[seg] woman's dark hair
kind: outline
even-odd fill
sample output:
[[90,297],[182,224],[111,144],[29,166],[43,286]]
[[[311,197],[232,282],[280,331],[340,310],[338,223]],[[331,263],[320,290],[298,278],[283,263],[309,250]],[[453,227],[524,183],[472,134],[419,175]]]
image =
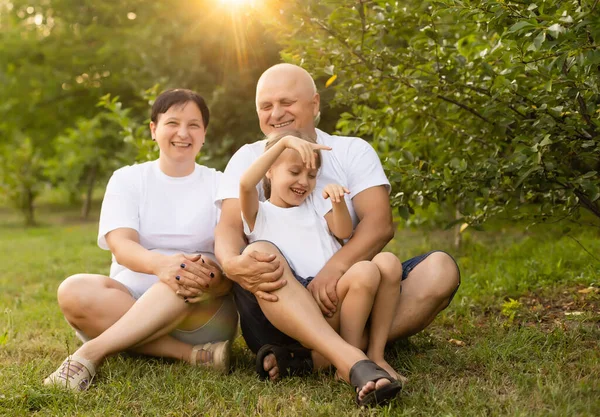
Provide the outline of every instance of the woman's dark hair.
[[158,96],[152,106],[151,115],[151,122],[158,123],[158,114],[166,113],[173,105],[182,105],[190,101],[195,103],[198,107],[202,115],[203,123],[205,129],[208,127],[210,114],[204,99],[199,95],[193,91],[188,89],[171,89],[163,92]]
[[[298,130],[289,130],[282,132],[278,132],[267,136],[267,142],[265,146],[265,152],[286,136],[294,136],[301,139],[311,143],[317,143],[315,139],[308,135]],[[271,184],[269,179],[265,176],[262,181],[264,194],[266,199],[269,199],[271,195]],[[316,163],[317,169],[320,169],[321,165],[321,156],[320,151],[316,151],[317,156]]]

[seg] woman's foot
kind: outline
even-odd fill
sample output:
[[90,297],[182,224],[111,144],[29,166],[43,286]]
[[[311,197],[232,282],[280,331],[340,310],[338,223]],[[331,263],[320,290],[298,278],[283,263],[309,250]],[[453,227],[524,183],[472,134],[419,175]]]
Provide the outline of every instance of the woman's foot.
[[96,372],[94,364],[81,356],[71,355],[66,358],[56,371],[47,377],[44,381],[44,385],[61,387],[75,391],[83,391],[87,389],[91,383],[94,377]]
[[224,373],[229,371],[231,351],[231,343],[228,339],[228,341],[209,343],[193,346],[190,357],[189,362],[192,365],[203,365]]

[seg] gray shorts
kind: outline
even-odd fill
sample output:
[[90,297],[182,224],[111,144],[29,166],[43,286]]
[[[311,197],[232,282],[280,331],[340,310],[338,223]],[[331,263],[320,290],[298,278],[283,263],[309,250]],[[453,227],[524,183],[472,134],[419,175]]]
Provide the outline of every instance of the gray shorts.
[[[210,342],[233,340],[236,334],[238,326],[238,313],[233,298],[232,294],[223,297],[223,302],[215,314],[205,324],[198,328],[190,331],[175,329],[169,334],[174,338],[188,344],[193,345],[204,344]],[[76,336],[84,343],[92,339],[79,330],[75,329]]]

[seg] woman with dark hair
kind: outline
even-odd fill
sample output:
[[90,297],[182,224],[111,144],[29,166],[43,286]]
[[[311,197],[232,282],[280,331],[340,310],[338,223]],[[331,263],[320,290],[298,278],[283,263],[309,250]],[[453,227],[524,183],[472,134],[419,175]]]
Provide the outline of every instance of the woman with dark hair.
[[112,252],[112,263],[109,276],[86,274],[77,274],[66,279],[58,288],[58,303],[65,317],[84,344],[64,361],[43,383],[80,391],[87,389],[95,374],[97,368],[108,355],[127,350],[148,355],[177,359],[225,372],[229,369],[230,345],[237,328],[238,316],[230,292],[231,282],[225,278],[214,256],[214,231],[219,215],[219,206],[215,203],[221,172],[196,164],[195,159],[203,146],[210,113],[202,97],[189,90],[167,90],[157,98],[152,107],[150,131],[160,150],[160,157],[156,160],[116,170],[108,183],[102,206],[97,245]]

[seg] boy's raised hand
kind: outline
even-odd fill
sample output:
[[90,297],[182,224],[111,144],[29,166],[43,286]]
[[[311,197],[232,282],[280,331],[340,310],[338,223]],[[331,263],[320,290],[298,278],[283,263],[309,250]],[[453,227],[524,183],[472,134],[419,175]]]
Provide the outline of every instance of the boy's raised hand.
[[302,139],[289,135],[291,136],[286,136],[281,140],[286,148],[296,150],[300,154],[304,164],[307,168],[312,169],[317,168],[316,159],[316,151],[321,150],[331,150],[331,147],[316,143],[312,143]]
[[340,185],[336,184],[328,184],[323,190],[322,194],[324,199],[330,198],[333,203],[339,203],[344,201],[344,195],[350,193],[349,189]]

